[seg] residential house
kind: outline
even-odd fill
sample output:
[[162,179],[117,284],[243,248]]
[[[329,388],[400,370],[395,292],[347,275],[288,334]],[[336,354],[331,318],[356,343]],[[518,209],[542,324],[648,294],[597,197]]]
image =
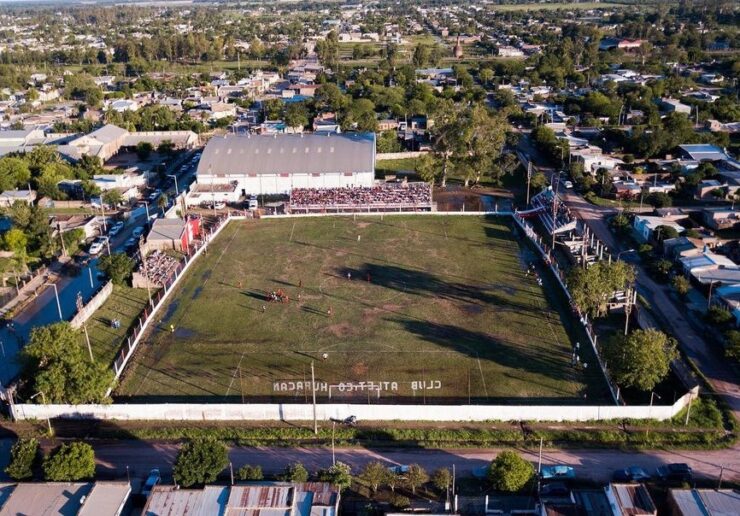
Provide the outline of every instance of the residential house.
[[736,227],[740,222],[740,211],[734,209],[722,208],[708,208],[701,211],[705,225],[714,230],[730,229]]
[[716,253],[706,248],[685,253],[679,260],[680,263],[685,273],[698,283],[703,285],[740,283],[740,268],[731,260],[725,256]]
[[674,112],[690,115],[692,111],[692,107],[688,105],[682,103],[678,100],[670,98],[662,98],[658,103],[658,104],[662,110],[669,113]]
[[604,168],[607,170],[613,170],[619,166],[622,162],[621,160],[612,156],[604,154],[601,148],[594,146],[588,146],[588,147],[571,151],[570,155],[572,160],[578,163],[583,163],[584,173],[595,174],[599,168]]
[[0,193],[0,207],[9,207],[16,203],[23,203],[31,206],[37,197],[37,192],[33,190],[8,190]]
[[711,162],[731,159],[724,150],[717,146],[709,144],[686,144],[678,146],[681,158],[699,162]]
[[671,217],[661,217],[638,214],[634,216],[633,227],[639,239],[643,242],[648,242],[652,240],[655,235],[656,230],[661,226],[667,226],[676,230],[680,234],[686,230]]
[[145,245],[146,251],[172,249],[179,251],[187,250],[193,242],[200,234],[200,218],[196,217],[189,217],[185,220],[178,218],[161,218],[155,220],[150,231],[147,236]]

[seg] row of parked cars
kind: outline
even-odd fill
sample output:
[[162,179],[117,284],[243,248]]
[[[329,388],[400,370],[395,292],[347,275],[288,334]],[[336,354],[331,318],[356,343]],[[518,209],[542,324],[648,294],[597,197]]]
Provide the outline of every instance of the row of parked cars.
[[[110,240],[119,234],[123,229],[125,225],[123,221],[118,221],[110,229],[107,235],[102,235],[95,239],[88,250],[89,254],[93,256],[100,254],[106,247],[110,245]],[[127,239],[124,245],[124,249],[128,252],[136,249],[141,238],[145,230],[143,226],[138,226],[133,231],[131,237]]]

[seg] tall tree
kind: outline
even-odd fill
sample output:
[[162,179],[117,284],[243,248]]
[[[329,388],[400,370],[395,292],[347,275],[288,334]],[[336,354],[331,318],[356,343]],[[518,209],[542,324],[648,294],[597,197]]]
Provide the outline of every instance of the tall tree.
[[518,453],[511,451],[505,451],[500,453],[492,462],[489,467],[488,478],[494,488],[501,491],[510,492],[516,492],[522,489],[533,477],[535,473],[533,465],[524,459]]
[[372,492],[376,493],[381,485],[386,484],[388,477],[392,474],[385,465],[377,461],[374,461],[367,464],[359,476],[360,479],[370,485]]
[[666,377],[669,371],[671,361],[678,357],[675,341],[662,332],[652,329],[646,330],[637,330],[626,336],[619,334],[608,341],[604,349],[604,355],[609,367],[617,383],[625,387],[633,387],[643,391],[651,390]]
[[50,403],[64,403],[77,404],[106,402],[106,390],[113,385],[114,376],[112,370],[103,363],[90,362],[86,352],[80,347],[80,336],[66,321],[45,326],[38,327],[32,330],[29,343],[22,351],[21,358],[24,364],[25,376],[31,380],[31,392],[44,392],[44,399]]
[[568,284],[576,305],[583,311],[592,317],[600,317],[606,313],[607,303],[616,292],[625,290],[633,285],[635,280],[635,273],[634,268],[625,262],[617,260],[610,263],[606,261],[599,261],[586,268],[574,268],[568,278]]

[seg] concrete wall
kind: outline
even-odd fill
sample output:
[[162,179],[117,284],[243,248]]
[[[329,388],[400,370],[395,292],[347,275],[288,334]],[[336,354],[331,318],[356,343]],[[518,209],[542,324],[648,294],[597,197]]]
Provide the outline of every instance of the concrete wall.
[[113,285],[112,281],[108,281],[96,295],[79,311],[77,313],[70,322],[71,326],[76,329],[80,328],[109,297],[112,293],[113,289]]
[[386,153],[376,154],[376,161],[378,162],[386,160],[393,160],[409,158],[417,158],[426,153],[427,152],[413,151],[408,152]]
[[[524,420],[531,421],[581,421],[623,419],[668,419],[676,415],[696,394],[690,391],[670,406],[522,406],[512,405],[496,406],[474,405],[379,405],[317,404],[317,419],[324,421],[334,418],[344,418],[353,415],[362,421],[500,421]],[[231,421],[244,420],[283,421],[307,421],[313,418],[312,404],[122,404],[100,405],[47,405],[23,404],[13,406],[13,414],[17,420],[48,418],[130,420],[200,421],[208,420]]]

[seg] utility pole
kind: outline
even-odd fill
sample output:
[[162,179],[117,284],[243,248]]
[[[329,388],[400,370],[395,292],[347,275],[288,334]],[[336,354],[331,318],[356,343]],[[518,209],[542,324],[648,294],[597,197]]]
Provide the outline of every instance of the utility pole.
[[86,324],[83,324],[83,328],[86,339],[88,349],[91,362],[94,362],[94,359],[92,351],[89,337]]
[[313,412],[314,435],[318,435],[317,416],[316,402],[315,381],[315,377],[314,362],[312,359],[311,364],[312,394]]
[[527,183],[526,202],[526,206],[528,206],[530,201],[530,187],[532,172],[532,165],[531,161],[528,161],[527,174]]

